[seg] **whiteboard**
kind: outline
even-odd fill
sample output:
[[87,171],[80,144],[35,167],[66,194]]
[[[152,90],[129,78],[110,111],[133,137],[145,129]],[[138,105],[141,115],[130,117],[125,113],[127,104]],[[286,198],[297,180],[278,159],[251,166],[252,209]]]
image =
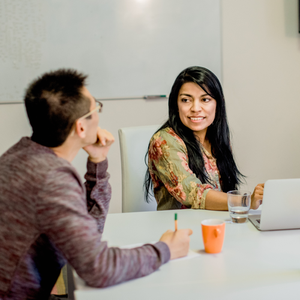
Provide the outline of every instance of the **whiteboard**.
[[221,73],[221,17],[220,0],[42,0],[0,0],[0,102],[11,102],[22,101],[25,89],[31,80],[47,71],[63,68],[74,68],[88,75],[88,88],[96,98],[138,97],[145,95],[169,94],[171,87],[178,73],[188,66],[198,65],[210,68],[220,79]]

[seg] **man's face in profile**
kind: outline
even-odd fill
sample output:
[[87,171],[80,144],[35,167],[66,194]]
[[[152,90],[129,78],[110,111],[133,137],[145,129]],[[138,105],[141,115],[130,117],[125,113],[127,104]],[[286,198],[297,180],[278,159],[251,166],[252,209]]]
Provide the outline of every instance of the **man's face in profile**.
[[[87,145],[92,144],[94,144],[97,140],[97,131],[99,120],[98,109],[91,114],[90,118],[86,118],[85,121],[87,125],[87,130],[86,141]],[[94,110],[96,108],[97,104],[94,97],[92,96],[86,87],[83,87],[82,90],[82,94],[87,98],[88,98],[91,104],[90,105],[90,111]]]

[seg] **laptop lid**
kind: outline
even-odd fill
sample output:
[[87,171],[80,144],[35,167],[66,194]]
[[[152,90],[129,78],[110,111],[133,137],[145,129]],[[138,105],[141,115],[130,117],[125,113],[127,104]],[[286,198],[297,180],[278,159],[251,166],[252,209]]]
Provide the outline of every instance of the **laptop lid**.
[[300,178],[295,179],[285,179],[269,180],[265,182],[264,190],[263,203],[260,224],[260,230],[272,230],[291,229],[295,229],[300,228]]

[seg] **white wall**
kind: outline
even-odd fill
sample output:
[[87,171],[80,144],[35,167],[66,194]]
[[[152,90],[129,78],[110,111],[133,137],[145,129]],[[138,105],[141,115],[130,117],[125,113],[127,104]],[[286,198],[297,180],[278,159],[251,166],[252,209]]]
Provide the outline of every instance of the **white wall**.
[[223,0],[222,4],[223,16],[222,24],[223,36],[223,86],[227,103],[228,117],[233,135],[233,145],[237,161],[241,171],[247,176],[247,186],[252,190],[257,183],[273,178],[287,178],[300,177],[300,160],[299,156],[300,142],[300,37],[298,31],[298,11],[297,0]]
[[[300,40],[298,32],[297,9],[297,0],[223,0],[222,4],[223,64],[223,84],[227,105],[228,117],[233,137],[233,146],[236,158],[241,171],[248,176],[246,187],[253,189],[256,183],[265,181],[270,178],[283,178],[300,177],[300,160],[298,154],[300,147],[299,137],[300,125],[300,119],[298,115],[300,111]],[[100,117],[100,126],[107,128],[115,135],[117,142],[113,145],[109,155],[109,169],[113,191],[110,212],[121,212],[121,169],[117,129],[121,127],[157,124],[162,123],[167,117],[167,100],[161,100],[149,102],[141,100],[131,100],[127,101],[104,101],[104,110]],[[22,105],[0,105],[0,155],[21,136],[30,134],[30,128],[27,122]],[[85,166],[83,162],[85,154],[81,152],[74,162],[75,167],[83,174]]]
[[31,129],[28,121],[26,116],[25,107],[20,104],[11,104],[7,105],[2,103],[0,106],[0,155],[4,153],[7,149],[19,140],[23,136],[31,136]]

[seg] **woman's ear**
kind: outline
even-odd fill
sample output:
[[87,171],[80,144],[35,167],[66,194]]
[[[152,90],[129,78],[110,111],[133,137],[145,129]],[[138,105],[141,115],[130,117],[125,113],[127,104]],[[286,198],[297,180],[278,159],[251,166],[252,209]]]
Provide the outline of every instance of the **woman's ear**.
[[86,136],[86,130],[84,120],[76,120],[75,125],[75,133],[81,138],[85,138]]

